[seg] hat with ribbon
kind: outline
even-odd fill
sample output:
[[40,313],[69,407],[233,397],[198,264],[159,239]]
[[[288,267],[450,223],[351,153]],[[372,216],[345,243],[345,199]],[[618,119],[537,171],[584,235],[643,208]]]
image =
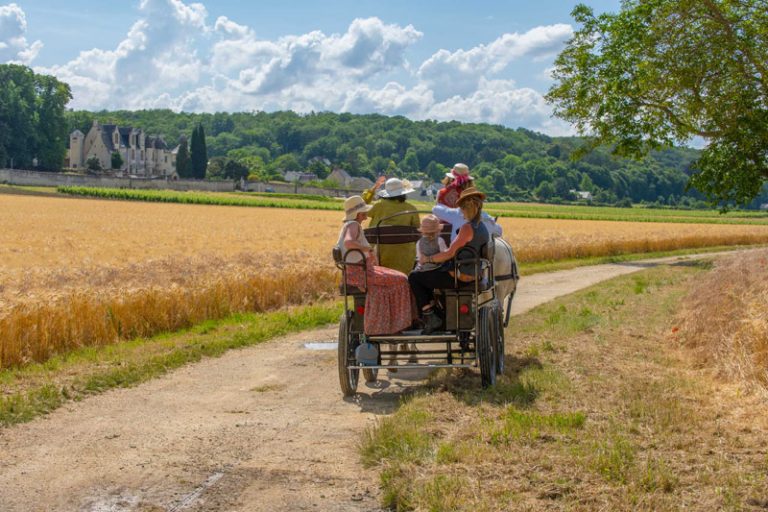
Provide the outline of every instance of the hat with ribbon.
[[408,180],[401,180],[397,178],[390,178],[385,183],[384,189],[378,192],[379,197],[384,198],[393,198],[405,195],[414,191],[411,184]]
[[463,185],[468,182],[475,179],[469,175],[469,169],[467,165],[462,163],[456,163],[453,167],[450,172],[446,173],[445,176],[454,180],[454,184],[453,182],[452,185],[459,186]]
[[344,204],[345,216],[345,220],[348,221],[355,220],[358,214],[362,212],[368,212],[373,206],[366,204],[361,196],[351,196],[345,200]]

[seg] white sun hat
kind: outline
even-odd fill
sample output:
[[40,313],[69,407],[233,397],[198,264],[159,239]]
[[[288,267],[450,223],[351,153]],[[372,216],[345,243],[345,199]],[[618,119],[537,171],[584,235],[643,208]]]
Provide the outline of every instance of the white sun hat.
[[362,212],[368,212],[373,206],[366,204],[362,197],[358,195],[359,196],[352,196],[346,199],[344,203],[345,216],[345,220],[348,221],[355,220],[358,214]]
[[397,178],[389,178],[386,182],[383,190],[378,192],[379,197],[384,198],[393,198],[405,195],[414,191],[411,184],[408,180],[401,180]]

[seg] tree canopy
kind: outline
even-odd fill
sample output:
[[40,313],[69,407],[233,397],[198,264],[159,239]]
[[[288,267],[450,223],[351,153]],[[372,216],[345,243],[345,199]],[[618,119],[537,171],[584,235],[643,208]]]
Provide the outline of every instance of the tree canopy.
[[0,64],[0,135],[0,166],[6,166],[12,162],[15,167],[31,167],[35,159],[39,168],[46,170],[60,170],[65,155],[66,141],[69,135],[65,118],[65,107],[71,98],[71,93],[68,85],[51,76],[36,74],[29,67],[13,64]]
[[556,61],[553,75],[556,81],[546,98],[555,105],[555,114],[573,123],[581,134],[594,136],[588,140],[587,149],[608,144],[617,155],[638,157],[652,150],[700,137],[708,144],[692,167],[694,171],[689,182],[712,202],[721,204],[748,203],[760,194],[768,175],[768,2],[764,0],[623,0],[620,12],[595,15],[589,7],[579,4],[571,14],[581,26]]

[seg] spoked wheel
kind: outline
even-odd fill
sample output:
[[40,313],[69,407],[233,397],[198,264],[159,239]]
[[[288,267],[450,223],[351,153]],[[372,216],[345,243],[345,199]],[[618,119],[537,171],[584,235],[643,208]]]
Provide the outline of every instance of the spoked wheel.
[[505,365],[505,328],[503,314],[501,306],[497,303],[494,307],[494,323],[496,327],[495,337],[497,345],[496,354],[497,363],[496,364],[496,371],[498,375],[503,374]]
[[359,377],[359,370],[355,369],[348,369],[347,367],[351,362],[355,361],[355,352],[358,342],[357,337],[348,332],[348,317],[344,313],[340,320],[339,326],[338,349],[338,366],[340,386],[343,394],[346,398],[352,396],[356,393]]
[[479,314],[479,322],[476,328],[476,343],[481,374],[481,385],[485,388],[495,385],[496,379],[497,362],[496,357],[497,341],[494,335],[496,321],[492,312],[493,308],[489,306],[485,306],[480,309]]

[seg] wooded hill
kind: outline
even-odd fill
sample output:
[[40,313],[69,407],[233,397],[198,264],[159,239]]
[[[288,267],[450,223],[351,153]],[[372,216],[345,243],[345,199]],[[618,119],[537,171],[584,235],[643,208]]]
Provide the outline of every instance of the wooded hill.
[[[266,179],[273,178],[288,170],[308,170],[323,178],[337,165],[355,176],[375,177],[382,174],[438,181],[455,162],[467,162],[483,189],[495,200],[537,200],[542,201],[575,200],[573,190],[592,192],[594,203],[612,204],[649,203],[678,206],[703,206],[702,197],[696,190],[685,191],[692,164],[699,152],[685,147],[655,152],[641,161],[614,158],[601,148],[578,160],[571,160],[571,155],[581,142],[579,138],[551,137],[520,128],[512,129],[497,125],[453,122],[412,121],[400,116],[338,114],[325,112],[300,115],[290,111],[277,112],[196,114],[173,112],[169,110],[100,112],[71,111],[66,114],[69,128],[87,132],[94,118],[101,122],[140,127],[147,133],[162,135],[170,146],[175,146],[181,135],[189,136],[199,122],[204,128],[211,166],[208,177],[231,177],[228,173],[240,171]],[[765,192],[754,204],[768,201]]]

